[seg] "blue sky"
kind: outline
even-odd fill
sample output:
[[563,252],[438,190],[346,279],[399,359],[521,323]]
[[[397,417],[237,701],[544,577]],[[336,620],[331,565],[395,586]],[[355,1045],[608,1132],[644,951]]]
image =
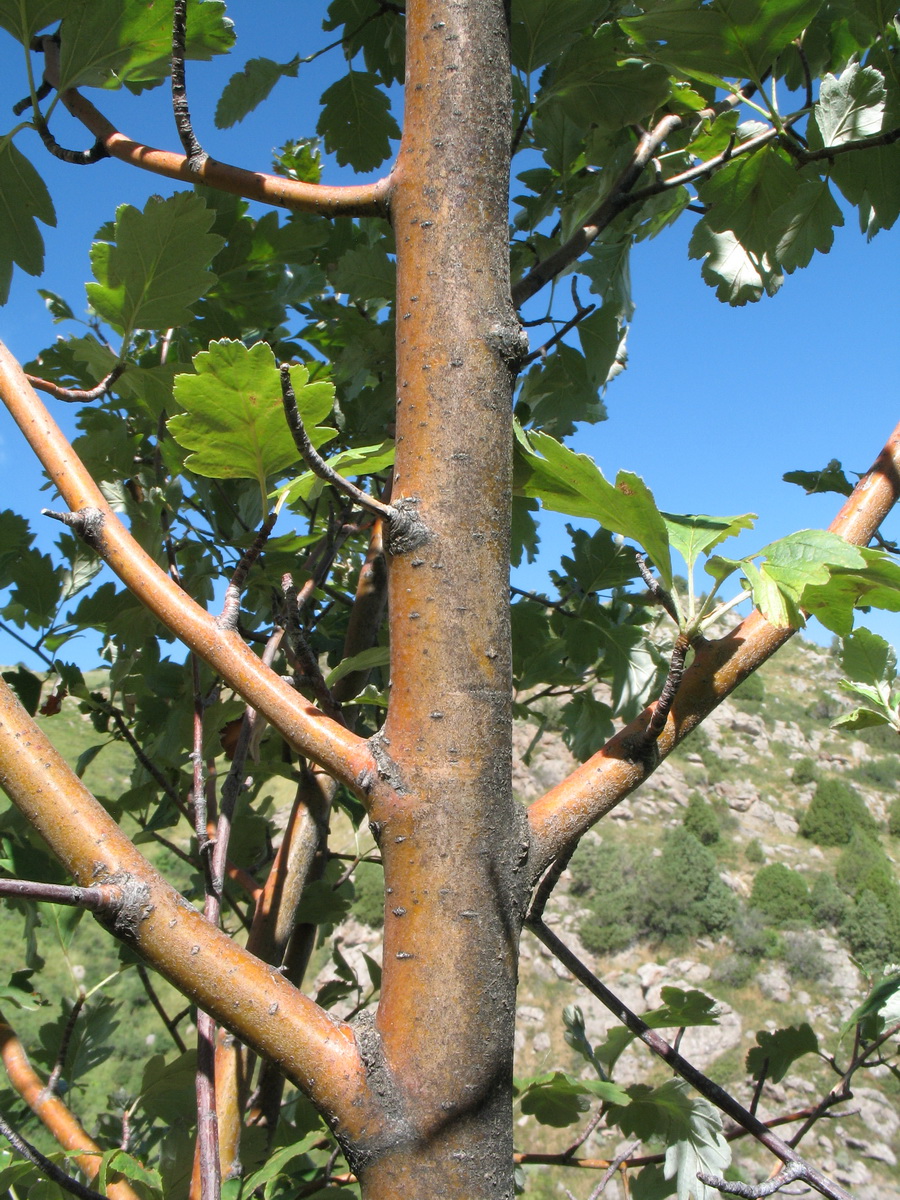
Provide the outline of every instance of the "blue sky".
[[[786,470],[818,468],[838,457],[848,471],[865,471],[899,419],[900,226],[867,243],[851,212],[830,253],[789,278],[778,296],[738,310],[722,305],[701,279],[699,264],[687,259],[691,215],[653,241],[638,246],[631,263],[636,311],[629,338],[629,367],[607,391],[608,422],[582,430],[576,448],[591,454],[608,476],[624,466],[644,476],[662,508],[678,512],[759,513],[758,529],[730,545],[745,554],[794,529],[827,525],[837,509],[838,496],[810,497],[780,479]],[[314,134],[317,99],[337,67],[336,51],[301,70],[299,79],[280,82],[271,101],[233,131],[215,130],[211,113],[226,81],[248,58],[263,55],[284,60],[316,49],[330,39],[319,28],[326,4],[286,0],[229,0],[239,42],[231,59],[187,66],[194,125],[208,153],[245,167],[269,170],[272,149],[288,139]],[[30,133],[20,142],[48,183],[57,208],[58,228],[46,231],[47,269],[40,281],[16,272],[10,302],[0,313],[0,336],[20,358],[27,359],[57,336],[36,289],[41,285],[65,296],[78,314],[83,305],[91,236],[122,201],[142,206],[148,195],[176,190],[166,181],[108,160],[86,169],[56,162]],[[5,413],[0,416],[0,506],[25,511],[47,545],[58,533],[37,514],[49,497],[38,491],[43,479]],[[90,97],[130,135],[158,146],[178,149],[166,87],[140,97],[94,92]],[[0,31],[0,109],[6,113],[25,90],[18,46]],[[562,519],[552,514],[546,520],[540,563],[517,574],[519,586],[543,588],[547,569],[558,565]],[[900,614],[871,614],[864,622],[896,643],[900,640]],[[58,140],[77,147],[90,144],[86,132],[67,118],[59,123]],[[0,662],[25,657],[16,643],[0,635]],[[331,164],[326,177],[340,183],[351,177]],[[72,428],[69,410],[55,406],[64,428]],[[900,520],[892,518],[884,532],[900,538]],[[271,30],[284,31],[274,48]]]

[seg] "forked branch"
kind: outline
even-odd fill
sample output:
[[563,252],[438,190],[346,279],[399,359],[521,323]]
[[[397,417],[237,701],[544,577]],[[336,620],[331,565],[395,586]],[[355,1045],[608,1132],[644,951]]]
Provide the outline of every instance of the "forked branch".
[[[666,723],[655,743],[659,753],[637,760],[632,751],[644,738],[656,706],[651,706],[619,732],[601,750],[529,807],[528,818],[533,837],[532,878],[537,880],[551,861],[572,848],[589,828],[636,789],[687,734],[793,635],[794,629],[771,625],[757,610],[721,639],[705,642],[697,648],[693,663],[683,674]],[[861,479],[828,529],[853,544],[867,546],[900,495],[900,424],[871,468]]]
[[[88,100],[75,89],[67,89],[60,94],[65,108],[90,131],[109,156],[144,170],[192,185],[202,183],[215,189],[291,210],[325,215],[387,216],[391,184],[388,177],[369,184],[341,186],[314,184],[236,167],[207,157],[195,167],[188,156],[154,148],[134,140],[119,130]],[[48,58],[46,78],[55,88],[60,78]]]
[[319,712],[257,658],[236,632],[222,628],[215,618],[194,601],[146,554],[113,513],[102,493],[29,384],[15,360],[0,343],[0,395],[71,510],[66,519],[80,537],[89,544],[160,621],[212,667],[276,728],[296,750],[318,763],[365,800],[378,779],[376,766],[366,742]]

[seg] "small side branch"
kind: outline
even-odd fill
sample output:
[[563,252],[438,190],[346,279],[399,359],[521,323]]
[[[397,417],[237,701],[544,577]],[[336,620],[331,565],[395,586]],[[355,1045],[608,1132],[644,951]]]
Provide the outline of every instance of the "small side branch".
[[248,573],[258,558],[276,523],[277,513],[273,511],[266,518],[251,545],[244,553],[233,573],[226,591],[222,614],[217,618],[218,624],[224,629],[231,631],[237,629],[240,606],[240,597],[244,587]]
[[113,915],[119,911],[123,902],[123,891],[116,885],[99,885],[92,887],[84,887],[57,885],[14,879],[0,879],[0,897],[19,898],[74,907],[81,907],[96,914]]
[[313,473],[349,497],[367,511],[394,523],[400,515],[398,510],[363,491],[341,476],[322,459],[310,441],[298,409],[295,395],[291,381],[289,364],[282,364],[280,370],[283,405],[287,423],[300,456]]
[[678,624],[679,616],[672,597],[663,587],[648,567],[645,556],[640,551],[635,551],[635,558],[642,578],[653,597],[664,609],[669,616]]
[[22,1137],[0,1115],[0,1134],[6,1138],[10,1145],[16,1152],[34,1165],[49,1179],[66,1191],[82,1200],[106,1200],[103,1195],[69,1175]]
[[682,679],[687,652],[690,647],[690,639],[684,634],[680,634],[676,641],[671,657],[669,672],[644,733],[644,744],[649,745],[655,743],[665,727],[674,700]]
[[702,1172],[697,1172],[697,1178],[706,1185],[712,1187],[725,1194],[743,1197],[749,1200],[769,1196],[779,1191],[788,1184],[799,1179],[806,1181],[805,1165],[796,1161],[787,1165],[773,1177],[757,1185],[751,1185],[736,1181],[730,1181]]
[[181,142],[185,150],[189,169],[193,172],[198,172],[208,156],[202,148],[193,130],[186,91],[185,68],[186,28],[186,12],[187,0],[174,0],[171,71],[173,112],[176,126]]
[[[360,185],[334,186],[314,184],[241,168],[206,157],[196,169],[192,167],[188,156],[157,149],[132,139],[118,129],[88,100],[75,89],[68,89],[61,93],[62,103],[73,117],[81,122],[100,142],[109,156],[144,170],[193,185],[199,181],[215,189],[291,210],[313,213],[331,217],[341,215],[386,217],[389,212],[391,185],[390,177]],[[55,88],[59,81],[58,66],[48,59],[44,78]]]
[[53,382],[29,374],[25,375],[32,387],[51,395],[55,398],[67,403],[88,403],[101,398],[107,393],[126,369],[126,364],[120,363],[92,389],[80,389],[66,388]]
[[48,1079],[46,1087],[48,1093],[55,1093],[63,1070],[74,1030],[86,999],[85,993],[82,988],[74,1003],[66,1021],[54,1064]]
[[593,974],[577,956],[540,920],[534,920],[529,916],[526,925],[587,990],[598,999],[638,1038],[702,1095],[751,1134],[757,1140],[786,1164],[795,1163],[800,1165],[803,1179],[829,1200],[853,1200],[849,1193],[804,1161],[789,1144],[783,1141],[724,1089],[703,1074],[633,1012]]

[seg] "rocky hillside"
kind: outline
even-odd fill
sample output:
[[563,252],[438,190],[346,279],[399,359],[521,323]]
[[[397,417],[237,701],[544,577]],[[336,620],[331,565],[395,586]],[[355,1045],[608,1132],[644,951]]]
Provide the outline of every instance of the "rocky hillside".
[[[682,827],[690,804],[704,801],[714,816],[718,834],[708,847],[738,915],[727,928],[715,934],[638,937],[622,947],[598,954],[595,945],[596,897],[576,887],[568,872],[550,905],[547,920],[630,1008],[639,1013],[659,1006],[662,986],[701,990],[721,1003],[719,1025],[686,1030],[680,1051],[748,1105],[752,1098],[743,1061],[758,1032],[809,1023],[818,1035],[820,1049],[845,1064],[852,1050],[839,1031],[867,991],[867,980],[853,956],[847,934],[854,901],[834,885],[835,875],[852,892],[853,867],[846,846],[822,846],[801,835],[801,823],[820,782],[835,779],[850,785],[873,820],[870,831],[892,865],[900,845],[886,830],[900,769],[895,734],[846,735],[830,728],[831,719],[849,707],[831,653],[797,639],[713,714],[645,784],[590,834],[583,855],[600,863],[662,860],[667,835]],[[836,1107],[840,1118],[820,1121],[802,1142],[810,1157],[861,1200],[900,1200],[900,1088],[886,1065],[856,1075],[852,1099]],[[582,1009],[589,1041],[600,1044],[617,1021],[535,940],[526,934],[522,955],[517,1072],[526,1077],[560,1067],[576,1075],[591,1072],[564,1040],[563,1007],[576,1002]],[[523,764],[535,730],[524,723],[516,729],[516,792],[526,802],[563,778],[575,764],[561,738],[548,732]],[[763,1118],[807,1108],[838,1081],[834,1069],[812,1053],[799,1060],[779,1084],[765,1084],[758,1111]],[[801,919],[772,921],[753,904],[758,872],[779,863],[806,882],[814,903]],[[588,1197],[598,1180],[595,1172],[529,1167],[527,1173],[528,1195]],[[616,1066],[615,1079],[626,1085],[639,1081],[661,1083],[667,1074],[641,1045],[629,1047]],[[574,1140],[578,1126],[554,1130],[520,1117],[519,1149],[563,1149]],[[733,1144],[735,1162],[748,1182],[766,1178],[773,1162],[746,1137]],[[611,1158],[626,1146],[618,1134],[598,1131],[578,1149],[581,1157]],[[343,930],[343,952],[378,954],[377,934],[356,922]],[[816,902],[817,893],[838,898],[839,914]],[[613,1200],[626,1195],[615,1178],[603,1194]],[[661,887],[655,903],[664,909],[668,898]]]

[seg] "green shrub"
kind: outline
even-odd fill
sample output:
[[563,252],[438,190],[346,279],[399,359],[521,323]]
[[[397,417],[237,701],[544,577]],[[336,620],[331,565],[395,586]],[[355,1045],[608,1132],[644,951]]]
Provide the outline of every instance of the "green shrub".
[[804,786],[808,784],[819,780],[819,776],[816,761],[809,757],[804,757],[796,762],[792,770],[792,782],[798,786]]
[[875,758],[869,758],[853,770],[853,777],[861,782],[866,783],[882,788],[894,788],[900,780],[900,756],[895,753],[887,757]]
[[683,827],[697,839],[702,845],[710,845],[720,840],[720,828],[718,819],[712,805],[708,802],[697,792],[693,792],[689,798],[687,807],[683,819]]
[[646,921],[648,932],[671,938],[695,937],[703,933],[722,933],[736,917],[738,905],[735,897],[719,878],[715,856],[683,827],[669,832],[663,840],[661,856],[655,861],[645,894],[647,909]]
[[373,929],[379,929],[384,923],[384,872],[379,864],[362,861],[357,866],[354,872],[354,882],[355,898],[352,905],[352,912],[359,921]]
[[876,823],[859,795],[852,787],[834,778],[826,778],[819,782],[812,799],[800,823],[800,834],[821,846],[835,846],[848,844],[855,829],[874,832],[878,829]]
[[731,933],[736,954],[758,962],[763,959],[779,957],[783,951],[783,939],[777,931],[766,924],[761,913],[753,908],[748,908],[739,914],[733,925]]
[[896,957],[897,946],[889,931],[890,919],[886,908],[871,891],[865,890],[860,896],[843,927],[842,932],[851,950],[865,971],[875,971]]
[[765,861],[765,853],[758,839],[754,838],[746,845],[745,854],[746,860],[750,863],[762,865]]
[[625,847],[588,841],[579,846],[570,864],[572,894],[581,897],[589,913],[580,923],[579,936],[586,948],[595,954],[606,955],[625,948],[642,934],[644,902],[641,883],[632,856]]
[[791,923],[807,921],[811,914],[810,896],[806,881],[802,876],[781,863],[775,863],[761,868],[755,876],[750,901],[751,907],[760,911],[772,923],[781,926]]
[[821,872],[815,878],[810,891],[810,900],[813,920],[816,925],[837,928],[847,917],[851,907],[847,897],[840,889],[832,876],[827,872]]
[[757,969],[757,964],[753,959],[739,954],[734,954],[725,959],[714,968],[712,976],[715,981],[734,988],[741,988],[747,986],[755,976]]
[[866,832],[856,829],[839,856],[835,869],[835,876],[838,886],[847,894],[856,898],[861,890],[861,881],[872,872],[891,875],[891,864],[877,838]]
[[659,857],[633,856],[626,848],[591,845],[578,849],[571,864],[573,894],[580,896],[588,912],[579,925],[579,936],[587,948],[597,954],[612,953],[643,937],[680,940],[708,934],[718,935],[728,929],[737,912],[737,900],[719,878],[715,856],[681,826],[664,836]]
[[829,974],[829,966],[818,939],[812,933],[786,934],[784,957],[791,979],[816,981],[826,978]]

